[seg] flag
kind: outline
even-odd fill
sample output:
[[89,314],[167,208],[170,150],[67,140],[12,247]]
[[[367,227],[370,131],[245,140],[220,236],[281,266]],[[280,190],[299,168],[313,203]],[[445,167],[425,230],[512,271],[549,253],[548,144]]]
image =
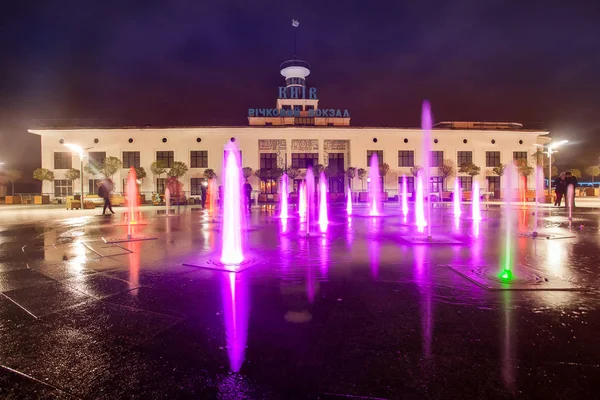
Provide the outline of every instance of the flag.
[[292,23],[293,27],[298,27],[299,25],[299,21],[294,19],[293,18]]

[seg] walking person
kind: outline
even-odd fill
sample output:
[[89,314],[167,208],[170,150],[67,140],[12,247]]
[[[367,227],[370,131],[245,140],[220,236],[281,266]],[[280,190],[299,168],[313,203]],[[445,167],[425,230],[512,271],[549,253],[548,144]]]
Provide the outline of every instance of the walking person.
[[[567,186],[566,185],[565,178],[565,174],[563,171],[556,179],[554,184],[555,186],[555,192],[556,196],[554,204],[554,206],[560,206],[562,201],[563,196],[565,195]],[[565,202],[567,201],[565,198]]]
[[206,205],[207,195],[207,183],[205,182],[203,182],[201,186],[201,201],[202,209],[205,209]]
[[[571,207],[575,209],[575,191],[578,186],[578,182],[576,177],[572,175],[572,174],[569,170],[565,175],[565,181],[567,197],[565,206],[568,207],[569,205],[569,200],[571,203]],[[569,192],[568,190],[569,186],[573,186],[571,198],[568,198],[568,194]]]
[[106,214],[107,207],[111,213],[115,214],[112,208],[112,205],[110,200],[110,196],[114,186],[113,182],[109,179],[106,179],[99,183],[98,192],[98,196],[104,199],[103,211],[102,215]]
[[244,186],[244,191],[247,204],[248,208],[248,211],[251,211],[251,198],[252,188],[251,183],[250,185],[247,179],[246,180]]

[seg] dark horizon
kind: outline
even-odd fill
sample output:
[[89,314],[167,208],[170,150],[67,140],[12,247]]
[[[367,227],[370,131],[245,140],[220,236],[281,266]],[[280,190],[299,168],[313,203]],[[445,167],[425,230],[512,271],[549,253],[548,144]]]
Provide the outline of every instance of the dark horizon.
[[438,1],[405,5],[385,0],[376,10],[362,2],[350,1],[344,4],[312,1],[286,5],[265,0],[251,7],[241,7],[239,2],[226,1],[204,6],[183,1],[162,5],[152,2],[140,7],[122,4],[68,2],[63,8],[41,2],[35,7],[16,4],[5,11],[0,29],[3,38],[2,88],[0,99],[0,159],[9,167],[30,171],[39,164],[39,137],[26,133],[37,121],[88,120],[119,125],[241,125],[247,125],[247,108],[273,107],[282,78],[278,66],[293,55],[293,18],[298,20],[298,56],[313,66],[307,84],[318,89],[321,107],[350,109],[353,126],[418,127],[421,101],[430,100],[436,121],[454,120],[519,122],[549,129],[553,138],[572,141],[555,158],[561,168],[581,168],[598,162],[600,118],[594,106],[600,103],[600,51],[600,30],[596,23],[600,16],[593,4],[565,4],[559,1],[533,2],[506,5],[499,2],[462,1],[451,5]]

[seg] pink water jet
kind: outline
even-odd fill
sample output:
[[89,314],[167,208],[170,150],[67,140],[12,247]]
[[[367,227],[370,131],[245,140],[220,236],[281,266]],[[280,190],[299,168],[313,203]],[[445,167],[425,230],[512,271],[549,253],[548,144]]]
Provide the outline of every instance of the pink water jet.
[[314,208],[315,202],[315,179],[312,167],[308,166],[306,174],[306,202],[307,206],[306,213],[306,234],[309,235],[311,228],[311,222],[315,216],[315,212]]
[[425,220],[424,209],[424,198],[422,177],[418,175],[417,180],[416,194],[415,205],[415,211],[416,225],[421,232],[427,225],[427,221]]
[[136,215],[139,204],[138,200],[139,200],[137,180],[136,172],[134,167],[131,167],[128,178],[127,187],[127,200],[129,219],[129,224],[137,224]]
[[288,177],[286,173],[284,173],[281,178],[280,203],[280,218],[284,218],[284,219],[289,217],[288,212]]
[[244,261],[243,249],[242,248],[243,210],[242,181],[241,164],[239,158],[239,152],[233,141],[229,142],[225,149],[225,153],[223,171],[223,199],[219,199],[223,202],[222,225],[222,244],[221,263],[228,265],[238,265]]
[[306,187],[304,183],[300,183],[299,188],[299,197],[298,212],[300,217],[303,218],[306,216],[307,209],[306,194]]
[[424,194],[427,199],[427,219],[430,223],[427,226],[428,232],[427,234],[428,238],[432,238],[431,230],[431,214],[430,177],[430,165],[431,143],[431,135],[432,123],[431,108],[428,101],[424,101],[422,105],[422,120],[423,142],[423,149],[424,153],[423,160],[423,165],[425,184]]
[[476,179],[473,183],[472,194],[472,219],[475,221],[480,221],[482,220],[480,203],[480,190],[479,183]]
[[405,218],[407,217],[408,211],[407,187],[407,180],[406,175],[403,175],[402,180],[402,211]]
[[379,163],[377,154],[373,152],[370,160],[369,179],[370,207],[369,216],[379,216],[381,213],[380,206],[381,208],[381,182],[379,170]]
[[462,196],[462,192],[458,178],[455,178],[454,190],[453,195],[453,210],[455,218],[457,218],[461,216],[461,208]]
[[319,180],[319,218],[318,222],[320,227],[321,232],[325,232],[328,224],[329,223],[328,219],[327,198],[327,191],[326,178],[323,172],[321,172]]
[[535,173],[535,185],[536,183],[535,189],[536,193],[535,214],[535,220],[534,225],[533,236],[537,236],[537,232],[539,213],[539,202],[544,193],[544,184],[543,171],[541,166],[537,166]]
[[348,188],[347,203],[346,207],[347,215],[350,216],[352,215],[352,210],[353,212],[352,205],[352,193],[350,188]]

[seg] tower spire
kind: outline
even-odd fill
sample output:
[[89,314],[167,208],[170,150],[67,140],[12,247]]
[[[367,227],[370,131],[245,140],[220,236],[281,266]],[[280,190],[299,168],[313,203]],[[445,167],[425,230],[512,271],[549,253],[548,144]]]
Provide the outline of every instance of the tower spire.
[[[296,59],[297,57],[296,51],[297,47],[297,38],[296,29],[294,29],[294,46],[293,59]],[[299,24],[299,21],[295,19],[292,19],[292,25],[294,28],[298,28]]]

